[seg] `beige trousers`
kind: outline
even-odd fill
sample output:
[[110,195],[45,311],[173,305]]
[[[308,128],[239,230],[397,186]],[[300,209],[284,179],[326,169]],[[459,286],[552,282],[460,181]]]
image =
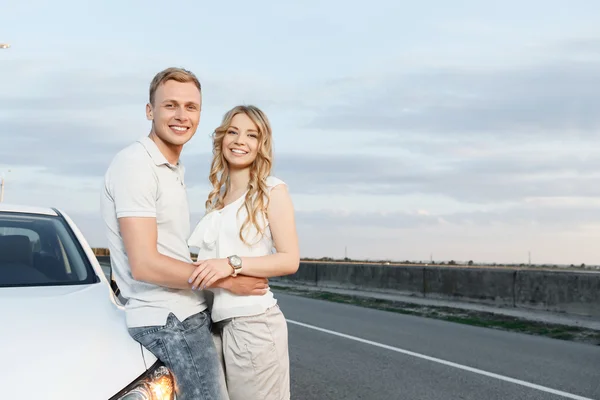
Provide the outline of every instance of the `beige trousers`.
[[239,317],[215,324],[213,335],[218,352],[222,355],[221,363],[224,371],[230,400],[290,400],[290,375],[288,345],[288,333],[286,319],[277,304],[262,314],[248,317]]

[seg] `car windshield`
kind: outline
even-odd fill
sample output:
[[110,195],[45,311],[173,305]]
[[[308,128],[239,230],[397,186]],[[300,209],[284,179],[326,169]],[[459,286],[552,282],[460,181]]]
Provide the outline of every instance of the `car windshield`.
[[37,215],[21,213],[0,213],[0,287],[15,286],[41,286],[87,284],[96,282],[97,278],[80,244],[64,220],[56,216]]

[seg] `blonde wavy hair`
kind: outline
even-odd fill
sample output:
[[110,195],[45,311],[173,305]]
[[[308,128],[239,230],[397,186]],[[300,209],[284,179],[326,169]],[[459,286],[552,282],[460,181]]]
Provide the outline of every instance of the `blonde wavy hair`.
[[270,175],[272,166],[272,132],[270,123],[265,113],[257,107],[252,105],[238,105],[225,113],[220,126],[216,128],[213,134],[213,157],[209,176],[209,180],[213,188],[209,194],[205,204],[207,212],[224,208],[224,199],[230,189],[229,169],[228,164],[224,156],[222,147],[223,139],[231,125],[232,119],[237,115],[242,113],[249,117],[258,128],[258,143],[257,156],[250,168],[250,178],[243,206],[237,211],[239,212],[244,206],[248,214],[239,232],[239,237],[244,243],[249,244],[244,237],[243,232],[250,224],[254,225],[260,235],[264,235],[263,226],[258,223],[258,218],[266,215],[269,199],[266,182],[266,178]]

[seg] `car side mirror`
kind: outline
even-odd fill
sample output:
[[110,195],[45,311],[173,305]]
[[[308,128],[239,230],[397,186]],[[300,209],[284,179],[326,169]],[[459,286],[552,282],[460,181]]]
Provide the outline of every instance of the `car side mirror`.
[[109,284],[111,289],[117,297],[119,297],[120,291],[116,282],[114,278],[112,268],[109,260],[108,262],[104,261],[100,263],[100,265],[105,276],[109,282]]
[[110,271],[110,276],[109,280],[110,282],[110,286],[113,291],[118,298],[120,294],[120,290],[115,280],[114,279],[112,272],[112,267]]

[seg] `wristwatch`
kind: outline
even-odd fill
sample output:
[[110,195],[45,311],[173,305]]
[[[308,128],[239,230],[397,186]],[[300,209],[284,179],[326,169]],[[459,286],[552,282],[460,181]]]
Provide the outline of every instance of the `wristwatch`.
[[238,275],[242,269],[242,260],[239,256],[235,255],[233,255],[228,257],[227,256],[229,264],[233,269],[234,270],[231,276],[235,276],[234,277]]

